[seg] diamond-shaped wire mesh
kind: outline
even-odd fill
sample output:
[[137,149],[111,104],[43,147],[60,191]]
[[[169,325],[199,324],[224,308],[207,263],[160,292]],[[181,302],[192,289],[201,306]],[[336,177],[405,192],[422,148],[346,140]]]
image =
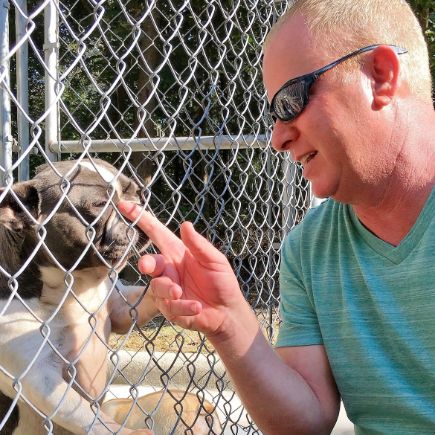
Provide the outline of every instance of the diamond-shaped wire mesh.
[[[125,299],[120,281],[146,288],[148,280],[137,271],[138,253],[131,240],[127,248],[134,252],[122,272],[105,262],[110,283],[100,304],[85,305],[78,294],[77,264],[66,268],[50,243],[56,219],[64,213],[74,215],[86,231],[86,242],[77,257],[80,262],[92,251],[99,256],[98,223],[115,200],[116,182],[121,172],[139,184],[142,200],[161,221],[177,232],[181,222],[188,220],[228,257],[239,280],[242,292],[253,308],[268,340],[274,342],[278,323],[278,273],[280,244],[286,232],[301,220],[310,203],[309,188],[298,167],[285,156],[276,154],[270,147],[271,122],[267,114],[267,101],[261,78],[262,45],[270,27],[286,7],[286,1],[262,0],[168,0],[126,1],[58,0],[32,1],[11,0],[1,11],[2,46],[0,72],[2,148],[0,166],[0,241],[11,234],[11,212],[24,217],[34,233],[33,249],[21,254],[19,264],[11,265],[5,248],[0,255],[0,336],[5,334],[12,310],[26,314],[38,339],[26,351],[6,339],[2,341],[10,354],[0,360],[0,430],[12,427],[20,404],[20,416],[39,415],[31,433],[64,433],[52,424],[61,422],[68,391],[75,390],[86,400],[85,404],[99,419],[101,402],[115,396],[136,399],[157,390],[159,400],[149,408],[137,406],[143,427],[152,428],[155,433],[201,433],[195,423],[201,419],[210,421],[204,433],[260,433],[239,402],[217,353],[201,334],[180,329],[158,316],[140,327],[135,321],[138,315],[135,305]],[[118,174],[110,181],[106,176],[105,208],[92,217],[74,202],[74,181],[70,175],[78,169],[81,158],[102,159],[114,165]],[[38,165],[57,160],[71,161],[71,173],[57,172],[56,181],[58,201],[43,217],[32,211],[26,198],[13,190],[13,183],[32,178]],[[39,311],[40,298],[30,297],[27,277],[38,273],[40,253],[47,254],[61,275],[63,297],[43,316]],[[53,407],[43,408],[44,398],[27,393],[27,384],[43,383],[44,379],[32,379],[43,355],[64,366],[65,393]],[[74,358],[64,354],[53,332],[72,299],[86,322],[82,346]],[[100,318],[113,295],[120,295],[132,320],[126,334],[111,334],[107,341],[98,332]],[[97,352],[107,353],[108,373],[94,390],[82,379],[80,358],[89,351],[96,335],[102,344]],[[172,400],[170,427],[160,428],[158,416],[164,400]],[[186,417],[188,397],[197,402],[193,420]],[[25,344],[25,329],[16,336]],[[25,363],[15,364],[25,351]],[[204,400],[215,408],[207,411]]]

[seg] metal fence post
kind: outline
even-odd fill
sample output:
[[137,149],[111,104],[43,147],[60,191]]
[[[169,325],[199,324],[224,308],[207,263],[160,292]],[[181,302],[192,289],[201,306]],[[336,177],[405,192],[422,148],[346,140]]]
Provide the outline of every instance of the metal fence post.
[[295,217],[295,213],[293,201],[293,197],[292,192],[289,191],[291,182],[295,177],[295,166],[291,162],[289,158],[284,158],[282,164],[283,180],[282,211],[282,239],[287,234],[294,225]]
[[[17,120],[18,144],[22,158],[18,168],[18,181],[29,180],[29,154],[25,152],[29,149],[29,122],[27,117],[29,113],[28,73],[28,44],[27,39],[20,47],[17,52],[17,99],[21,109],[17,107]],[[26,37],[27,12],[27,0],[17,0],[17,5],[15,18],[16,26],[16,38],[18,42]]]
[[12,173],[12,147],[11,124],[11,106],[10,97],[7,91],[10,81],[9,56],[9,22],[8,18],[9,8],[9,4],[8,0],[3,0],[0,9],[0,36],[1,40],[0,57],[0,128],[1,138],[0,161],[0,169],[2,173],[0,175],[0,185],[10,184]]
[[57,0],[52,0],[47,5],[44,12],[44,42],[45,64],[45,107],[46,111],[45,126],[45,151],[50,160],[54,161],[58,159],[57,154],[52,151],[52,145],[58,141],[59,126],[58,117],[58,94],[59,90],[58,77],[58,49],[59,45],[58,34],[58,23]]

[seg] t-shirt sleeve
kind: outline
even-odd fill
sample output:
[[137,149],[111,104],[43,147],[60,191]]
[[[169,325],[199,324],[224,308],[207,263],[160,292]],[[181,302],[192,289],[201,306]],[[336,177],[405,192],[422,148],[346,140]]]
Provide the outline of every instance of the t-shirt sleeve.
[[297,227],[286,237],[281,252],[280,279],[280,315],[282,320],[277,340],[276,347],[317,345],[323,343],[318,322],[313,303],[312,295],[307,287],[303,274],[300,240],[301,234],[301,229]]

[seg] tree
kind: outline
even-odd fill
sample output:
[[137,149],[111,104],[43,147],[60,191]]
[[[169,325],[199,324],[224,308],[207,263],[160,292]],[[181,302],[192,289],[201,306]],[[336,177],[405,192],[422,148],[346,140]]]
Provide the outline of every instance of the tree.
[[435,0],[411,0],[410,3],[411,6],[418,18],[421,25],[427,41],[429,49],[430,57],[430,63],[432,75],[433,91],[433,95],[434,103],[435,105]]

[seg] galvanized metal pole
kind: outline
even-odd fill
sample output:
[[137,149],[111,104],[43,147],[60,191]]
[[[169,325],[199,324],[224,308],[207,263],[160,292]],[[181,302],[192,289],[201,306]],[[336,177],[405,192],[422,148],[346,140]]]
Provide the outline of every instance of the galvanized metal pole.
[[11,104],[9,95],[7,91],[10,87],[10,75],[9,60],[8,56],[9,52],[9,22],[8,18],[9,8],[9,4],[8,0],[2,0],[0,10],[0,138],[1,142],[0,155],[0,185],[4,186],[12,182],[12,146],[11,123]]
[[295,165],[291,163],[291,161],[288,155],[283,157],[282,163],[283,181],[282,210],[282,240],[293,226],[295,219],[295,207],[293,199],[293,195],[291,191],[289,191],[291,188],[291,183],[295,178]]
[[[27,116],[29,113],[28,70],[28,44],[27,39],[20,47],[17,52],[17,99],[20,107],[17,108],[17,117],[18,143],[20,150],[20,154],[19,159],[23,156],[18,168],[18,181],[29,180],[29,154],[25,154],[29,147],[29,122]],[[15,11],[16,33],[16,40],[20,41],[25,38],[27,22],[27,0],[15,0],[18,6]]]
[[58,49],[59,45],[58,34],[58,23],[57,0],[51,0],[47,5],[44,12],[44,48],[46,69],[45,76],[45,107],[47,114],[45,121],[45,151],[49,159],[52,161],[58,160],[58,155],[52,151],[51,146],[59,141],[58,138],[59,127],[58,116],[58,104],[57,99],[59,90],[58,81]]

